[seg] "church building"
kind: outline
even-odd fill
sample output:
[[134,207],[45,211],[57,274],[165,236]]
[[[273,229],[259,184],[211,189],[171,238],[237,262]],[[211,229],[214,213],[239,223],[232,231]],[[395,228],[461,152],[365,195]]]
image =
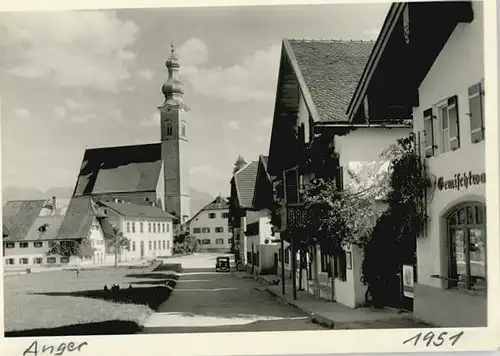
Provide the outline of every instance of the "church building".
[[141,205],[154,205],[177,217],[182,224],[191,218],[189,176],[187,122],[186,116],[188,110],[183,101],[184,87],[179,77],[179,61],[172,45],[171,55],[166,64],[168,71],[168,78],[162,89],[165,99],[163,104],[159,107],[161,124],[161,137],[159,143],[128,146],[93,148],[85,151],[73,196],[89,196],[98,201],[119,201],[125,203]]

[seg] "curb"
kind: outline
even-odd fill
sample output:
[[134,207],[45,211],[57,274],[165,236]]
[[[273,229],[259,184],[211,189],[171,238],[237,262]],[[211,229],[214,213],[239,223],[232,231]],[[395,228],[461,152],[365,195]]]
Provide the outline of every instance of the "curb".
[[300,310],[304,313],[308,315],[311,322],[329,329],[334,329],[335,325],[334,321],[316,314],[315,313],[301,307],[295,302],[286,300],[284,297],[279,294],[274,292],[268,288],[265,289],[273,296],[281,302],[287,305]]

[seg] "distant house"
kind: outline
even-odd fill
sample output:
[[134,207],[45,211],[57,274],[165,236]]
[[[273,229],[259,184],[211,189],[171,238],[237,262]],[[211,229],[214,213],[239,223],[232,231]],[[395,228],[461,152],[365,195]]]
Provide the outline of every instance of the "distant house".
[[85,239],[89,239],[95,255],[86,257],[83,262],[101,264],[105,262],[105,245],[104,240],[111,232],[105,216],[99,209],[93,200],[87,197],[72,199],[64,215],[58,212],[56,199],[42,200],[8,201],[3,208],[3,231],[4,263],[8,266],[28,266],[65,264],[71,262],[72,257],[53,254],[48,254],[52,247],[53,243],[64,243],[65,241],[80,242]]
[[[119,257],[120,261],[127,261],[145,259],[151,259],[160,256],[171,256],[173,247],[173,222],[174,216],[157,207],[145,205],[134,204],[116,199],[112,201],[99,201],[98,204],[107,216],[110,225],[117,228],[129,241],[128,248],[124,249]],[[112,254],[115,247],[107,245],[106,250],[108,254]]]
[[229,202],[219,195],[218,197],[198,211],[187,223],[188,228],[192,236],[196,237],[199,246],[202,251],[221,251],[228,252],[231,248],[231,234],[228,222],[229,210]]

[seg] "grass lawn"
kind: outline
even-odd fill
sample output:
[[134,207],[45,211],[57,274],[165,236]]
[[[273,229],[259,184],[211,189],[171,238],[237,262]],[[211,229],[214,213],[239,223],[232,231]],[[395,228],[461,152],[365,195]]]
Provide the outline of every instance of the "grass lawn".
[[[4,315],[6,336],[43,336],[124,333],[135,332],[142,323],[162,303],[167,300],[175,283],[176,276],[168,271],[150,272],[148,268],[143,269],[109,268],[81,271],[78,278],[75,271],[59,271],[18,275],[4,275]],[[121,286],[119,291],[104,291],[104,284],[110,288],[113,283]]]

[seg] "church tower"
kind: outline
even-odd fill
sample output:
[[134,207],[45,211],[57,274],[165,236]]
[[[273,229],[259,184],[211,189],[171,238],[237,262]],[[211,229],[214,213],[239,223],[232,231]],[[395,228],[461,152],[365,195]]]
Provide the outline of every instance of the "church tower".
[[179,77],[179,61],[176,56],[173,44],[171,47],[171,55],[166,64],[168,71],[168,78],[162,88],[165,99],[163,105],[159,107],[161,124],[161,154],[164,166],[165,206],[165,211],[175,214],[180,220],[182,224],[191,217],[188,152],[187,108],[183,101],[184,87]]

